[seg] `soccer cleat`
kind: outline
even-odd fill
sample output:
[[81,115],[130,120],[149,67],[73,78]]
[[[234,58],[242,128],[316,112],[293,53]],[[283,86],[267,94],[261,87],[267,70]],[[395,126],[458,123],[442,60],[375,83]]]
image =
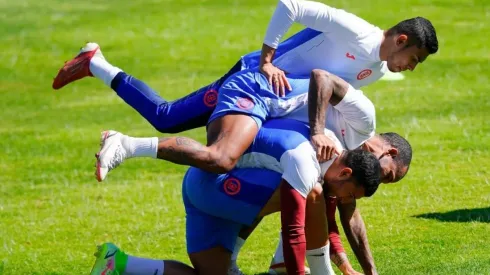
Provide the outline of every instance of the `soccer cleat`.
[[93,76],[90,70],[90,60],[95,56],[105,59],[97,43],[89,42],[83,47],[81,49],[78,55],[69,61],[65,62],[64,66],[60,69],[52,84],[53,89],[59,89],[72,82],[83,78],[89,76]]
[[105,243],[97,247],[97,250],[94,254],[96,260],[92,269],[90,273],[92,275],[118,275],[122,274],[122,269],[125,267],[126,263],[120,262],[116,262],[116,260],[124,261],[125,258],[127,263],[127,255],[117,255],[120,254],[124,254],[117,246],[111,243]]
[[[286,267],[285,263],[275,263],[271,262],[271,265],[270,265],[268,274],[273,275],[287,275]],[[305,269],[305,273],[306,275],[311,274],[309,267],[305,266],[304,269]]]
[[240,269],[238,266],[236,261],[232,261],[229,269],[227,273],[227,275],[245,275]]
[[120,133],[112,130],[101,132],[101,147],[100,151],[96,155],[97,160],[96,167],[96,177],[99,182],[103,181],[106,177],[109,171],[115,168],[122,163],[127,156],[127,151],[122,140],[124,136]]

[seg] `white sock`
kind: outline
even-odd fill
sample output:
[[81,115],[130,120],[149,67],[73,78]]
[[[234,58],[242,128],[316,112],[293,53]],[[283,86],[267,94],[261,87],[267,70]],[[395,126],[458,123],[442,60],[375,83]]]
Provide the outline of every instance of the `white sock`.
[[126,267],[122,275],[164,275],[164,260],[159,260],[140,258],[128,255],[128,259]]
[[231,255],[231,260],[232,262],[236,262],[238,255],[245,242],[245,240],[239,237],[238,237],[235,244],[232,256]]
[[106,85],[110,87],[112,81],[117,74],[123,70],[113,66],[109,63],[103,58],[96,56],[95,56],[91,59],[89,68],[91,73],[97,78],[102,80]]
[[276,251],[273,258],[273,264],[280,263],[284,263],[283,246],[282,235],[280,231],[279,237],[279,241],[278,245],[276,249]]
[[326,246],[316,249],[306,251],[306,258],[310,268],[311,274],[319,274],[334,275],[335,273],[331,265],[329,254],[329,243]]
[[128,154],[127,158],[136,157],[150,157],[155,158],[157,157],[158,143],[158,137],[146,138],[137,138],[126,136],[123,139],[124,144]]

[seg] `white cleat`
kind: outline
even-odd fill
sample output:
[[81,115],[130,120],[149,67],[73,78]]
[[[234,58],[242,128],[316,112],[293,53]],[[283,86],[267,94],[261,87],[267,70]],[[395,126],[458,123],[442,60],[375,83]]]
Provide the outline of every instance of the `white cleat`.
[[112,130],[101,132],[101,147],[100,151],[96,155],[97,160],[96,167],[96,172],[95,174],[98,181],[100,182],[104,180],[109,172],[118,166],[127,158],[128,154],[123,142],[124,134]]

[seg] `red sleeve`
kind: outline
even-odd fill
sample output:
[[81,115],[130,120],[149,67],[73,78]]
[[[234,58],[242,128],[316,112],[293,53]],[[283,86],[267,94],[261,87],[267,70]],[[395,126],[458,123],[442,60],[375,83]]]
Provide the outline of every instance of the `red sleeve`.
[[284,257],[287,273],[287,274],[304,275],[304,271],[306,251],[305,222],[306,199],[297,191],[284,180],[283,180],[280,187],[281,205],[281,219]]
[[328,225],[329,236],[330,246],[330,253],[331,255],[340,253],[345,252],[344,248],[342,245],[339,233],[339,230],[336,222],[335,215],[337,207],[337,200],[338,199],[326,196],[325,197]]

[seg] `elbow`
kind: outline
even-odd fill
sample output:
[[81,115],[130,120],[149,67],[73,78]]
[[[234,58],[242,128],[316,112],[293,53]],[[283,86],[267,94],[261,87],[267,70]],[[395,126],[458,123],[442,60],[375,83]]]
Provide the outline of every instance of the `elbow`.
[[316,86],[318,90],[322,90],[325,89],[333,91],[334,88],[336,83],[336,79],[333,74],[332,74],[327,71],[320,69],[315,69],[311,71],[310,78],[310,85],[312,85]]
[[310,75],[311,80],[313,80],[328,81],[330,78],[331,80],[331,74],[327,71],[320,69],[313,69]]
[[321,202],[321,201],[323,198],[323,189],[321,185],[322,184],[317,183],[312,190],[308,193],[307,200],[307,204],[313,204]]

